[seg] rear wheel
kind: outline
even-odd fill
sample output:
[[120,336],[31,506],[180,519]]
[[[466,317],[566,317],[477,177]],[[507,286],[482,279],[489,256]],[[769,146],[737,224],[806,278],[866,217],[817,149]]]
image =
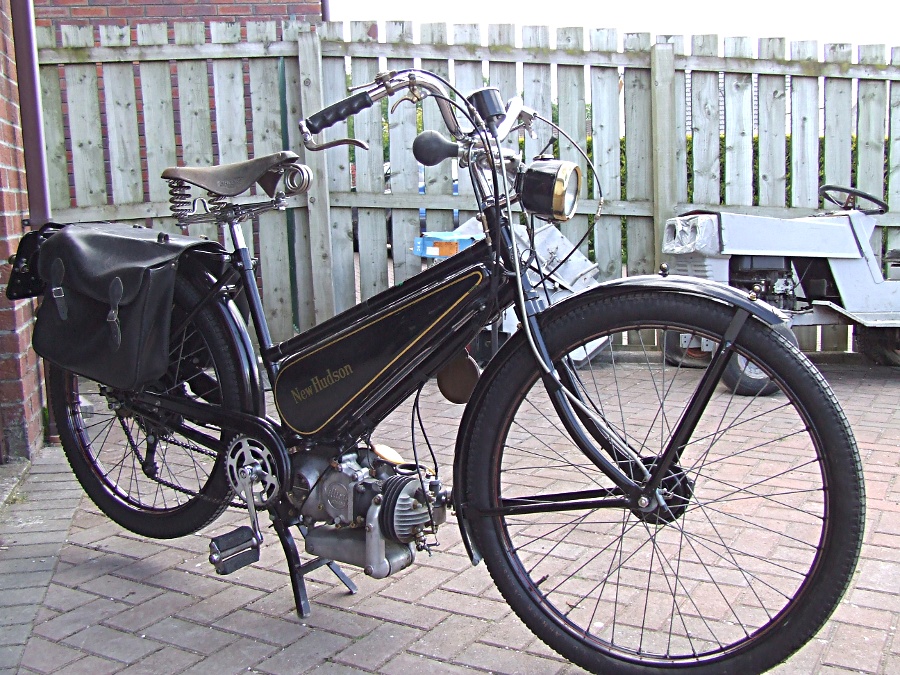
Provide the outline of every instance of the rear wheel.
[[[525,340],[519,337],[499,355],[493,378],[479,397],[469,438],[467,517],[489,570],[505,598],[527,625],[551,647],[589,671],[650,674],[676,668],[692,673],[757,673],[772,667],[801,647],[823,626],[849,583],[862,541],[864,500],[860,462],[850,428],[829,387],[807,359],[776,331],[750,318],[735,339],[735,354],[765,374],[778,391],[770,396],[741,397],[725,386],[716,387],[681,455],[663,477],[656,504],[645,511],[602,496],[618,488],[578,449],[557,417]],[[659,459],[706,370],[672,365],[664,354],[669,331],[720,343],[735,310],[697,297],[638,294],[616,298],[583,297],[566,311],[551,312],[542,334],[558,368],[567,367],[581,399],[641,461],[618,459],[621,470],[642,480]],[[610,346],[591,362],[576,363],[565,356],[604,336]]]
[[[149,420],[124,406],[125,394],[55,366],[48,364],[50,398],[63,447],[74,473],[90,498],[105,514],[126,529],[152,538],[176,538],[195,532],[214,520],[227,506],[233,496],[221,460],[214,451],[195,442],[178,430],[183,420],[173,417],[169,420]],[[223,312],[208,303],[184,326],[185,319],[204,296],[198,288],[181,275],[176,279],[170,343],[170,365],[165,377],[144,389],[224,406],[229,409],[252,411],[236,368],[237,358]],[[223,433],[212,431],[221,439]]]

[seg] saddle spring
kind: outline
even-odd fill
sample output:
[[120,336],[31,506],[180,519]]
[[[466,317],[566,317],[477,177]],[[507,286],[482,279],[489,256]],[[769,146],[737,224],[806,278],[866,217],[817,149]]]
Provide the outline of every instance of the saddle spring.
[[[201,220],[213,220],[208,217],[215,216],[226,204],[224,196],[213,192],[208,192],[206,198],[191,198],[191,186],[182,179],[168,179],[170,210],[182,227],[186,227],[189,223]],[[204,211],[198,213],[198,208],[202,204]]]

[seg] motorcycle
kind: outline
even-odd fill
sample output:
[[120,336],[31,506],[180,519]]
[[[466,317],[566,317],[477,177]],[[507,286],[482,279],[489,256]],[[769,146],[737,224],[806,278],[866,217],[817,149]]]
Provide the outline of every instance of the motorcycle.
[[[873,237],[877,223],[875,216],[890,209],[882,199],[855,188],[824,184],[818,192],[826,206],[838,208],[814,216],[788,219],[728,213],[695,212],[667,221],[662,248],[670,257],[670,270],[706,278],[742,288],[786,312],[789,326],[853,325],[856,349],[878,364],[900,366],[900,251],[890,250],[882,257],[880,232]],[[707,358],[709,350],[697,344],[682,344],[683,339],[669,344],[669,357],[690,363]],[[766,387],[761,378],[755,387],[747,377],[749,393]]]
[[[194,534],[230,507],[246,509],[248,524],[211,539],[210,560],[220,575],[258,561],[262,534],[258,515],[266,512],[287,556],[297,612],[310,615],[304,575],[326,565],[354,592],[343,563],[381,580],[413,564],[418,553],[436,549],[434,536],[452,509],[473,565],[483,560],[505,600],[536,635],[566,658],[594,673],[761,672],[788,658],[823,626],[849,584],[862,543],[865,493],[858,452],[847,420],[822,375],[778,329],[786,319],[777,309],[738,289],[701,279],[662,274],[606,281],[551,304],[545,281],[555,270],[535,264],[534,225],[566,221],[577,212],[582,175],[578,165],[543,154],[527,162],[500,141],[537,123],[554,124],[513,98],[507,106],[493,87],[465,96],[437,75],[414,69],[381,73],[370,85],[300,122],[306,149],[314,152],[352,139],[318,143],[316,133],[392,95],[436,101],[450,138],[431,130],[417,136],[411,152],[426,166],[454,159],[473,182],[484,238],[400,285],[279,344],[269,335],[241,222],[307,190],[314,176],[290,151],[212,168],[167,168],[173,212],[183,226],[215,221],[234,250],[204,239],[109,224],[49,226],[27,234],[19,245],[7,294],[15,298],[43,295],[32,344],[46,358],[50,402],[69,463],[88,495],[108,517],[138,535],[164,539]],[[465,405],[455,445],[452,489],[428,442],[420,448],[413,433],[407,454],[376,442],[378,423],[413,395],[413,419],[425,432],[417,395],[431,378],[450,401]],[[518,328],[480,372],[465,347],[509,306],[517,313]],[[737,398],[724,375],[735,358],[763,373],[776,394]],[[665,346],[670,333],[716,345],[701,369],[667,361]],[[233,201],[256,182],[270,198],[250,204]],[[263,380],[271,383],[276,415],[267,415]],[[191,185],[208,191],[204,200],[190,200]],[[292,529],[302,537],[303,559]]]

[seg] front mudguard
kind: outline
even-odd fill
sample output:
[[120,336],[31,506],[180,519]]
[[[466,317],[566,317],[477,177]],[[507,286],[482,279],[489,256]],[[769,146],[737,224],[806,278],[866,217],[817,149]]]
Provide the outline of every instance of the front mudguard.
[[[739,289],[717,282],[694,277],[672,275],[665,277],[657,275],[646,275],[608,281],[568,297],[544,310],[540,316],[540,323],[544,325],[559,316],[577,310],[586,303],[601,299],[631,294],[650,292],[664,294],[699,296],[746,311],[753,317],[771,326],[780,326],[788,323],[788,317],[781,311]],[[462,539],[474,566],[481,562],[481,555],[472,535],[466,516],[466,487],[468,483],[469,452],[492,452],[492,448],[472,448],[469,440],[476,415],[481,408],[497,372],[506,360],[505,355],[518,348],[525,339],[521,329],[509,339],[491,360],[482,374],[465,408],[457,435],[454,462],[453,502]]]

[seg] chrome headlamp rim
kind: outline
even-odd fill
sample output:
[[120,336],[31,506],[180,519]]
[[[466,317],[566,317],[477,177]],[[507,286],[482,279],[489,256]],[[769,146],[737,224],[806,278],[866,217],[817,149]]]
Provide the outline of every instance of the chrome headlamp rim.
[[569,221],[576,214],[581,187],[581,171],[576,163],[564,160],[539,158],[525,168],[518,186],[519,199],[523,209],[538,217],[561,222]]

